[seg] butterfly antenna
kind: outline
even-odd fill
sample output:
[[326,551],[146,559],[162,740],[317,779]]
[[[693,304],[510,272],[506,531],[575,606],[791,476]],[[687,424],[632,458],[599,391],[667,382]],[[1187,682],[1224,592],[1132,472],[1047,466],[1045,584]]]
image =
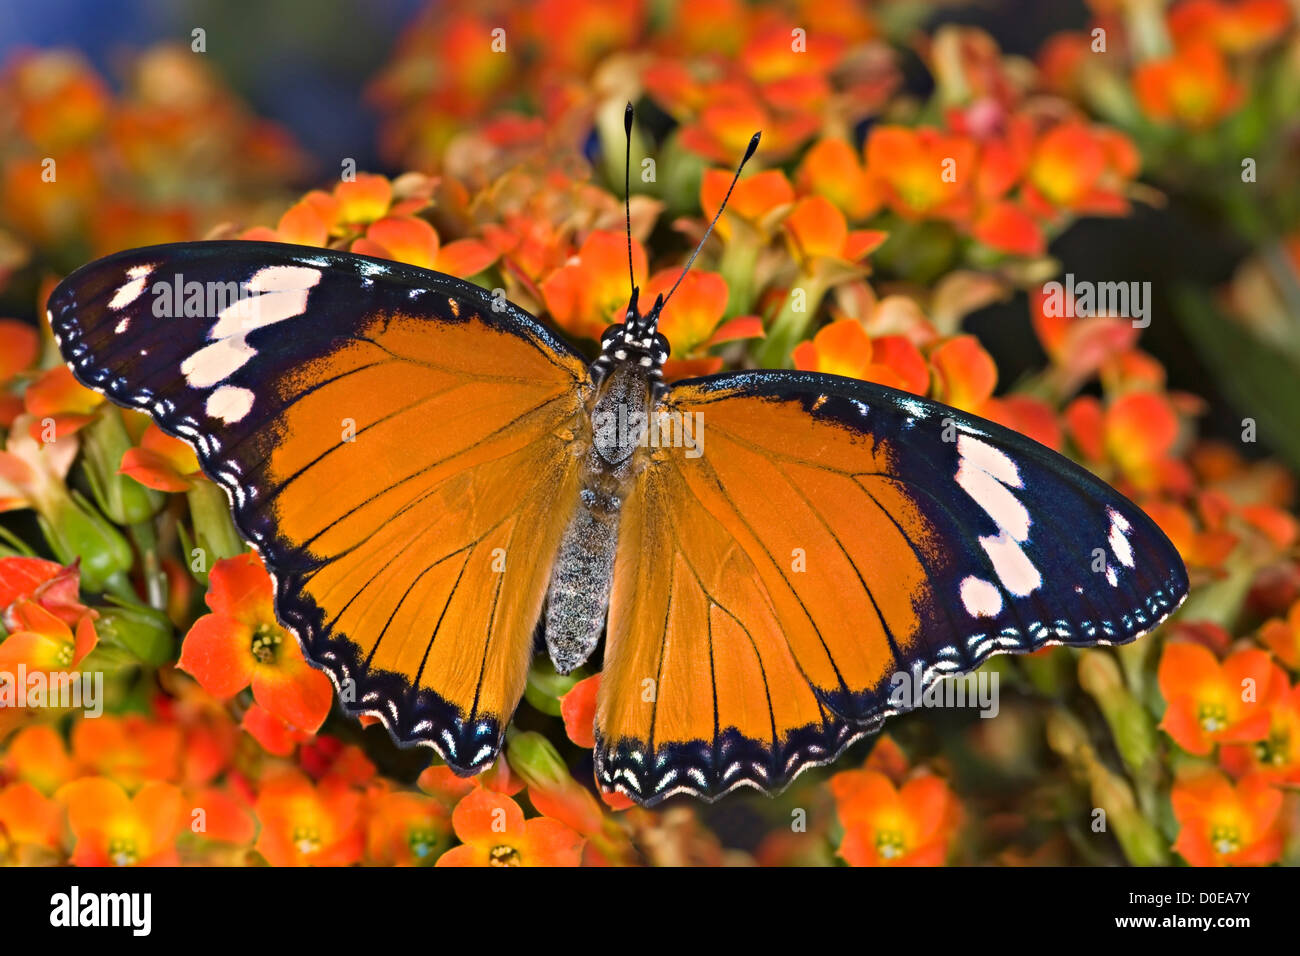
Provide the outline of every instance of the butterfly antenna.
[[723,212],[745,166],[755,153],[759,144],[762,131],[755,133],[751,139],[744,155],[738,166],[731,182],[717,212],[678,278],[669,292],[664,298],[662,304],[666,304],[689,271],[692,265],[711,233]]
[[632,242],[630,216],[630,159],[631,137],[634,115],[633,105],[629,100],[625,110],[624,120],[626,147],[625,162],[625,210],[628,260],[630,285],[635,293],[636,286],[633,265]]

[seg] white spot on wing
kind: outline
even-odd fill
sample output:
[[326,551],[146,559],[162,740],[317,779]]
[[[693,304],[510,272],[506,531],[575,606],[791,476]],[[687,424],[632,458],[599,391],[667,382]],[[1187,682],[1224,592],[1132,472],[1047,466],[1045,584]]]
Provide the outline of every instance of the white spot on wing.
[[1134,553],[1126,534],[1130,524],[1119,513],[1112,508],[1107,508],[1111,523],[1109,531],[1108,540],[1112,550],[1118,560],[1126,567],[1134,568]]
[[138,265],[132,267],[127,271],[128,281],[118,288],[109,303],[109,308],[116,310],[124,308],[136,300],[143,292],[149,275],[153,269],[153,265]]
[[971,458],[961,457],[955,480],[989,515],[999,527],[1009,533],[1016,540],[1022,542],[1028,540],[1031,521],[1028,511],[1011,490],[994,475],[977,467]]
[[1040,573],[1015,540],[1011,538],[1007,531],[1003,530],[996,537],[984,536],[979,538],[980,543],[992,562],[995,572],[1006,590],[1013,595],[1021,597],[1026,596],[1041,586],[1042,580]]
[[228,424],[242,420],[251,409],[255,397],[252,391],[245,388],[227,385],[216,389],[208,398],[205,404],[205,411],[209,416],[220,419]]
[[993,617],[1002,611],[1003,603],[1001,594],[995,585],[988,581],[974,576],[968,576],[960,583],[960,594],[964,607],[970,615],[977,617]]
[[209,333],[209,338],[217,339],[253,330],[301,315],[305,311],[308,294],[307,290],[283,290],[238,299],[224,309]]
[[1004,484],[1018,488],[1023,486],[1016,463],[1001,450],[973,436],[963,434],[958,437],[958,452],[962,459],[981,471],[985,472]]
[[241,335],[216,341],[189,356],[181,365],[181,370],[190,386],[197,388],[206,388],[221,382],[251,359],[257,353],[246,342]]
[[259,292],[298,291],[310,289],[320,281],[322,272],[316,268],[297,266],[271,266],[259,270],[248,283],[248,291]]

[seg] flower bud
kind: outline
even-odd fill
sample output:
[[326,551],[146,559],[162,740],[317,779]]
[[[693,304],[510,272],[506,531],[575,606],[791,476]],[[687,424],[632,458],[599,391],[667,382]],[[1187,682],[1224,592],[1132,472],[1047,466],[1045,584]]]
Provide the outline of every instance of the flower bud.
[[111,591],[130,595],[130,588],[124,577],[134,564],[134,556],[130,545],[120,532],[79,495],[60,488],[57,492],[48,491],[39,513],[39,522],[44,536],[60,562],[66,565],[80,557],[81,579],[84,590],[91,592]]
[[1126,765],[1136,776],[1149,777],[1156,771],[1158,740],[1152,719],[1140,702],[1129,692],[1114,657],[1106,651],[1086,650],[1080,657],[1078,671],[1080,684],[1096,701],[1110,729],[1117,748]]
[[83,431],[83,461],[94,499],[102,512],[118,525],[137,524],[151,519],[165,504],[165,496],[118,472],[123,455],[133,446],[118,408],[106,405]]
[[163,613],[141,605],[117,604],[113,606],[97,609],[100,615],[96,621],[96,631],[104,642],[127,649],[141,662],[156,666],[171,660],[174,654],[175,634],[172,623]]

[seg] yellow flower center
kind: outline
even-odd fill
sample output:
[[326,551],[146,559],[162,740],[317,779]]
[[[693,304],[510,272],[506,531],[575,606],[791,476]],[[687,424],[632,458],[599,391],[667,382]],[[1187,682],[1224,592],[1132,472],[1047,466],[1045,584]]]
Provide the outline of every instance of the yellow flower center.
[[1201,703],[1198,707],[1198,721],[1203,730],[1209,733],[1214,733],[1222,730],[1227,726],[1228,718],[1226,707],[1219,703]]
[[1235,826],[1217,825],[1211,830],[1210,841],[1216,853],[1220,855],[1227,855],[1237,852],[1240,848],[1240,836],[1239,831]]
[[321,846],[319,831],[312,827],[300,827],[294,829],[292,836],[292,842],[300,854],[309,855],[320,850]]
[[408,845],[413,855],[418,859],[422,859],[429,855],[435,848],[438,842],[438,836],[434,831],[427,829],[414,829],[408,832]]
[[1284,730],[1274,729],[1266,740],[1261,741],[1256,744],[1256,757],[1260,764],[1281,767],[1288,766],[1291,762],[1291,743],[1290,734]]
[[110,839],[108,850],[108,857],[115,866],[125,866],[136,865],[139,861],[139,857],[135,842],[129,839],[119,838]]
[[507,845],[499,845],[492,848],[489,854],[489,862],[491,866],[521,866],[519,852],[514,848]]
[[56,655],[56,665],[60,667],[66,667],[72,664],[75,652],[75,646],[70,643],[64,643],[59,649]]
[[902,832],[888,830],[881,830],[876,833],[876,848],[878,853],[883,859],[892,860],[903,856],[906,851],[906,845]]
[[251,643],[251,652],[258,662],[264,664],[270,664],[275,662],[282,639],[282,634],[278,628],[270,625],[260,625],[254,633]]

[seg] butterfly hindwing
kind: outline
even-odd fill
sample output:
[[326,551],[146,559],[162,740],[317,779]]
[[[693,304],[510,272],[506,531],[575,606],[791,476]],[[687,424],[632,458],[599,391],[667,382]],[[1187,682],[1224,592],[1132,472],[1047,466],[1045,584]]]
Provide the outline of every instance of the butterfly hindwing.
[[643,541],[624,540],[617,566],[597,724],[597,767],[602,783],[650,804],[675,791],[713,797],[743,784],[774,790],[806,766],[825,762],[888,716],[911,708],[924,688],[946,675],[968,672],[996,652],[1027,652],[1051,644],[1127,643],[1152,628],[1182,602],[1188,584],[1173,546],[1143,512],[1087,471],[1009,429],[897,391],[849,379],[810,373],[764,371],[721,375],[677,384],[665,399],[676,414],[699,421],[699,456],[671,449],[646,470],[624,521]]
[[163,430],[192,444],[206,473],[228,491],[237,528],[259,551],[276,580],[276,613],[297,635],[308,657],[331,675],[349,712],[380,715],[400,743],[430,742],[457,771],[474,772],[491,763],[522,690],[553,557],[568,514],[554,503],[577,498],[577,464],[559,435],[576,428],[588,382],[584,360],[529,316],[471,284],[428,271],[344,253],[271,243],[205,242],[133,250],[93,263],[68,277],[51,295],[51,324],[76,378],[120,404],[150,413]]

